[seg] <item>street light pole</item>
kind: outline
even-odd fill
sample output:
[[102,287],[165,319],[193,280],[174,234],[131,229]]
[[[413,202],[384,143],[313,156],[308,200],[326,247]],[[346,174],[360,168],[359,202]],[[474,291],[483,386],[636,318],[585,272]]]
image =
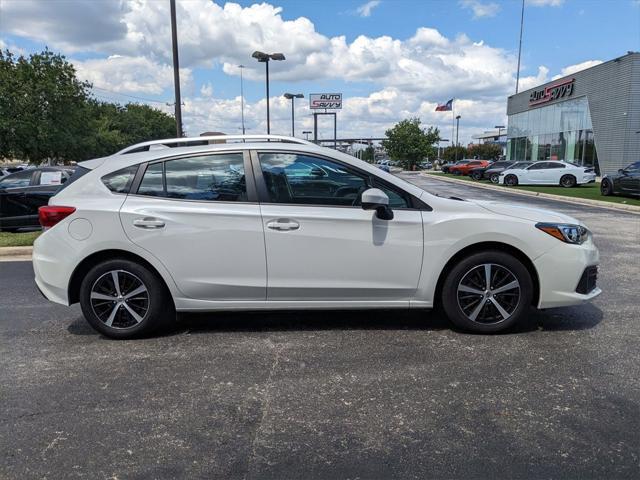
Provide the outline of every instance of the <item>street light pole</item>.
[[238,65],[238,66],[240,70],[240,77],[241,83],[240,81],[241,93],[241,114],[242,130],[242,134],[245,135],[245,129],[244,108],[244,104],[243,83],[243,69],[246,68],[244,65]]
[[281,61],[285,60],[285,56],[281,53],[268,54],[260,51],[256,51],[252,53],[252,57],[256,59],[260,62],[265,63],[266,81],[266,101],[267,123],[267,134],[270,134],[270,117],[269,84],[269,61],[272,60]]
[[455,159],[457,163],[458,152],[459,142],[459,140],[458,142],[459,134],[459,122],[461,117],[462,116],[458,115],[455,117],[456,121],[456,137],[455,148],[456,146],[455,153]]
[[289,93],[285,93],[283,96],[286,98],[291,100],[291,109],[292,137],[296,136],[295,135],[295,106],[294,108],[295,102],[295,98],[304,98],[304,95],[302,93],[294,94]]
[[501,148],[501,153],[502,151],[502,147],[500,141],[501,134],[501,130],[505,128],[506,127],[502,125],[498,125],[493,127],[498,129],[498,144],[499,144]]
[[177,40],[176,9],[175,0],[170,0],[171,33],[172,35],[172,46],[174,78],[175,104],[175,110],[176,130],[177,138],[183,137],[182,126],[181,101],[179,67],[178,45]]

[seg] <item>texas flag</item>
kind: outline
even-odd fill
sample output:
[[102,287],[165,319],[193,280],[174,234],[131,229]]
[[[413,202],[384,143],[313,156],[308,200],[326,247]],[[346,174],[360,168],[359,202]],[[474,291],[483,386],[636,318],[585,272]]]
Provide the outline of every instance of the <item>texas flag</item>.
[[444,104],[438,104],[435,110],[436,111],[452,111],[452,109],[453,99],[450,99],[449,101]]

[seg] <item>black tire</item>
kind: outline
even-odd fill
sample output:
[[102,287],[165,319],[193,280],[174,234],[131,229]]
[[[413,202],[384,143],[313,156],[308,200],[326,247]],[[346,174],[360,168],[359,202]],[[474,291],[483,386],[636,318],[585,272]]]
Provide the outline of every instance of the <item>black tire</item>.
[[478,172],[473,172],[471,175],[473,179],[478,181],[482,179],[482,174]]
[[605,179],[603,179],[601,183],[600,189],[601,191],[601,195],[605,196],[609,196],[613,195],[613,189],[611,184],[609,180]]
[[563,187],[568,188],[572,188],[576,186],[577,185],[577,181],[575,176],[568,174],[563,176],[562,176],[560,180],[560,185]]
[[500,183],[499,182],[499,174],[495,173],[493,174],[491,174],[490,179],[491,183],[496,184]]
[[[527,317],[533,297],[533,281],[528,270],[519,259],[507,253],[490,250],[470,255],[458,262],[448,273],[443,284],[441,301],[444,311],[453,324],[464,330],[481,333],[495,333],[509,328]],[[489,265],[490,283],[497,282],[491,288],[482,290],[486,269],[485,265]],[[472,287],[482,294],[459,289]],[[499,289],[512,285],[515,280],[518,285],[501,291]],[[494,294],[491,290],[499,292]]]
[[[124,259],[114,259],[100,263],[90,270],[82,281],[80,289],[80,302],[83,314],[90,325],[105,336],[116,339],[126,339],[146,336],[167,326],[175,319],[175,310],[170,293],[161,278],[147,268],[135,262]],[[126,299],[127,294],[139,290],[141,284],[145,291]],[[114,271],[118,280],[117,289],[113,278]],[[102,297],[92,299],[92,292]],[[116,290],[122,294],[117,296]],[[114,300],[107,300],[108,296]]]
[[504,180],[504,184],[508,186],[517,186],[519,182],[517,176],[512,174],[510,174],[506,176]]

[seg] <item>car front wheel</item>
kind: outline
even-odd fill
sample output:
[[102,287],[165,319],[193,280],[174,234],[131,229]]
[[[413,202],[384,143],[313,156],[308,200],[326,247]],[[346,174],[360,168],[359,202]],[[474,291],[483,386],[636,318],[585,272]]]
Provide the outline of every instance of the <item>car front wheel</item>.
[[470,255],[457,263],[447,275],[442,287],[442,303],[445,313],[454,325],[469,331],[483,333],[493,333],[507,329],[526,317],[532,301],[533,291],[533,283],[530,273],[520,260],[507,253],[496,251],[487,251]]
[[603,179],[605,180],[602,180],[600,189],[601,191],[601,195],[605,196],[609,196],[613,195],[613,189],[611,184],[609,180]]
[[147,268],[130,260],[115,259],[100,263],[90,270],[81,283],[80,292],[80,302],[83,313],[89,324],[97,331],[110,338],[125,339],[148,335],[170,323],[176,316],[170,293],[161,279]]

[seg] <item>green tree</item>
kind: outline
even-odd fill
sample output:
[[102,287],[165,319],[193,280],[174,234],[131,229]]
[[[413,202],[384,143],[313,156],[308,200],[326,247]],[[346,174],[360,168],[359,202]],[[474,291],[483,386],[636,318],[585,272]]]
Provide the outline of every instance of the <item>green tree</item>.
[[503,155],[503,151],[501,146],[497,144],[493,143],[486,143],[482,144],[471,145],[467,150],[467,155],[471,158],[476,158],[486,160],[497,160]]
[[124,147],[138,142],[175,136],[175,120],[167,114],[146,105],[129,104],[124,106],[96,101],[90,97],[91,84],[77,80],[75,69],[64,57],[47,50],[39,54],[15,57],[10,51],[0,52],[0,157],[18,158],[34,163],[68,161],[78,161],[111,154]]
[[411,170],[414,166],[427,157],[435,157],[437,149],[433,146],[439,141],[439,129],[431,127],[425,130],[421,128],[421,122],[417,117],[403,120],[390,129],[385,132],[387,138],[381,142],[391,159],[399,161],[405,169]]
[[78,80],[73,66],[62,56],[47,50],[39,54],[33,54],[26,58],[22,56],[16,58],[8,50],[0,54],[0,153],[4,156],[12,156],[38,163],[48,160],[81,160],[84,140],[87,136],[89,127],[86,114],[89,84]]
[[457,158],[459,160],[463,159],[468,157],[466,148],[462,146],[449,146],[444,149],[442,153],[442,158],[446,161],[453,161]]
[[373,146],[368,146],[361,152],[360,156],[361,159],[367,162],[372,163],[374,162],[375,154],[375,150]]

